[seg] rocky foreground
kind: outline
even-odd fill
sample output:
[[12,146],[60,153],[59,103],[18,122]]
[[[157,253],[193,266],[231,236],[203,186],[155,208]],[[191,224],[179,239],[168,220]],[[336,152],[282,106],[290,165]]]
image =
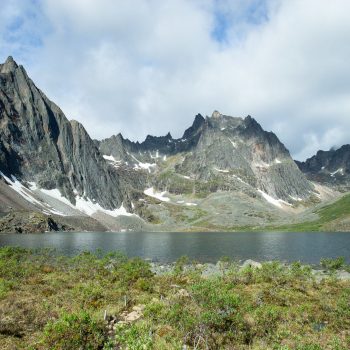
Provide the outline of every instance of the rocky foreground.
[[216,264],[196,264],[182,258],[172,265],[153,264],[137,258],[129,259],[117,253],[99,257],[88,252],[71,258],[57,256],[47,251],[37,252],[16,248],[0,248],[0,343],[2,349],[64,350],[71,349],[201,349],[292,350],[350,349],[350,284],[347,266],[342,258],[322,261],[322,271],[315,272],[311,267],[296,263],[286,265],[276,262],[260,263],[249,260],[239,265],[224,258]]

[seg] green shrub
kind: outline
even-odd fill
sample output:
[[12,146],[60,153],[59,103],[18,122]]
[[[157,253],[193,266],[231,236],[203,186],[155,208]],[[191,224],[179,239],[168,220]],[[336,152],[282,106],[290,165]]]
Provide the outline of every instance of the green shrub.
[[256,309],[254,313],[255,315],[254,319],[256,320],[255,331],[255,335],[261,337],[265,337],[269,335],[273,334],[276,329],[278,322],[281,318],[283,314],[282,309],[276,306],[272,305],[262,305]]
[[116,334],[115,338],[116,342],[120,349],[140,350],[151,350],[153,347],[153,339],[151,327],[144,323],[135,323],[137,324],[127,325],[123,324],[118,326],[116,330]]
[[295,262],[290,265],[290,276],[293,280],[298,279],[303,279],[301,280],[309,279],[312,275],[312,269],[311,267],[307,265],[303,265],[299,262]]
[[189,258],[186,256],[180,256],[182,257],[178,258],[175,264],[174,273],[177,274],[178,274],[184,271],[184,267],[189,263]]
[[105,342],[106,342],[106,338],[104,334],[104,323],[95,321],[87,312],[82,312],[75,314],[76,313],[69,314],[65,313],[57,320],[53,322],[49,322],[45,327],[44,334],[41,344],[43,349],[58,350],[73,350],[80,349],[89,350],[102,349]]
[[121,264],[116,266],[114,270],[114,274],[119,281],[125,285],[130,285],[134,283],[139,279],[145,279],[153,277],[153,274],[150,268],[150,264],[143,260],[139,258],[132,258]]
[[0,300],[5,297],[7,293],[11,290],[13,286],[13,282],[6,280],[2,278],[0,278]]
[[76,300],[81,300],[81,307],[90,307],[95,308],[99,307],[104,298],[105,294],[104,288],[100,286],[97,282],[93,281],[89,281],[88,283],[81,283],[76,285],[73,289],[73,294]]
[[345,258],[343,257],[339,257],[334,259],[325,258],[320,261],[322,267],[329,270],[333,271],[338,270],[344,267],[345,265]]
[[216,329],[227,330],[236,321],[237,311],[240,301],[239,296],[234,292],[230,286],[226,284],[220,279],[213,279],[209,280],[203,280],[193,285],[191,289],[193,298],[202,309],[202,311],[198,318],[199,321],[207,325]]
[[135,283],[134,287],[139,290],[144,291],[146,291],[151,292],[153,289],[153,285],[150,280],[151,279],[147,278],[149,279],[141,277]]

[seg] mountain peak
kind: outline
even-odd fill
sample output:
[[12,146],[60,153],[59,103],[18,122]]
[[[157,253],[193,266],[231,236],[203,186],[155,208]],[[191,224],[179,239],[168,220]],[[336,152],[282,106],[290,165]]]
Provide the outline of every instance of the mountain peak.
[[0,65],[0,73],[8,73],[13,72],[16,68],[17,70],[18,66],[16,62],[14,60],[12,56],[9,56],[5,62],[4,64]]
[[219,111],[215,110],[214,110],[211,117],[214,118],[220,118],[222,115]]
[[184,139],[190,138],[191,137],[198,131],[205,121],[204,117],[200,114],[197,114],[192,125],[192,126],[185,130],[185,131],[182,137]]

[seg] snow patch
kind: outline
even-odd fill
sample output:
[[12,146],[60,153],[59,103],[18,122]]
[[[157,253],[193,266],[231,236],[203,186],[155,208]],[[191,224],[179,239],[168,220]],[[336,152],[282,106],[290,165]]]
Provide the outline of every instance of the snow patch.
[[15,191],[25,199],[33,204],[36,204],[42,206],[43,204],[33,197],[31,193],[30,194],[31,190],[22,185],[18,179],[15,176],[11,175],[11,180],[10,178],[6,176],[0,171],[0,175],[4,178],[11,188]]
[[103,157],[104,159],[109,161],[116,162],[116,160],[112,155],[108,156],[109,155],[103,155]]
[[333,178],[335,174],[340,173],[340,175],[344,175],[344,172],[342,168],[337,169],[335,172],[330,173],[330,174]]
[[277,199],[277,200],[261,190],[258,190],[258,191],[266,201],[280,208],[282,208],[284,203],[284,205],[292,206],[291,205],[291,204],[283,200],[279,199]]
[[187,203],[184,205],[189,206],[197,206],[197,204],[195,203]]
[[145,163],[139,162],[138,164],[134,166],[134,168],[135,170],[142,169],[148,170],[149,174],[150,173],[152,168],[157,166],[156,165],[155,163],[150,164],[152,163]]
[[233,141],[230,139],[229,140],[231,143],[233,147],[233,148],[237,148],[237,143]]
[[249,184],[236,175],[232,175],[233,177],[242,183],[248,186],[251,186]]
[[167,202],[171,200],[169,198],[164,196],[166,192],[156,192],[152,186],[144,191],[144,195],[145,194],[149,196],[157,199],[161,201]]
[[113,217],[117,217],[122,215],[125,216],[134,216],[135,214],[127,212],[123,204],[117,209],[112,210],[104,209],[100,204],[92,202],[88,197],[84,198],[76,195],[76,205],[73,205],[68,199],[63,196],[58,189],[53,189],[49,190],[45,189],[40,189],[40,191],[49,196],[60,201],[65,204],[90,216],[98,212],[102,212]]
[[30,190],[33,191],[38,189],[38,188],[35,182],[28,182]]
[[281,164],[282,163],[277,157],[274,162],[277,164]]
[[69,206],[74,208],[74,206],[68,199],[61,195],[60,191],[57,189],[53,189],[49,190],[45,189],[40,189],[40,193],[41,192],[63,203]]
[[136,170],[143,169],[148,170],[149,174],[151,172],[151,168],[156,167],[156,164],[154,163],[143,163],[136,158],[136,157],[131,154],[127,153],[138,163],[134,165],[134,169]]
[[47,215],[54,214],[62,216],[66,216],[67,215],[63,213],[58,211],[47,204],[48,203],[41,202],[35,198],[34,199],[34,194],[32,191],[38,190],[38,188],[35,182],[28,182],[29,186],[29,189],[22,185],[18,179],[15,176],[11,175],[11,179],[7,177],[1,172],[0,171],[0,175],[3,176],[5,180],[9,183],[10,187],[23,197],[24,199],[45,209],[42,209],[42,212]]
[[253,162],[252,165],[258,168],[269,168],[271,165],[263,161],[259,161],[261,162]]
[[[106,160],[116,168],[120,168],[119,167],[122,162],[123,161],[117,160],[111,155],[110,156],[106,155],[103,155],[103,158]],[[127,165],[128,163],[126,162],[125,164]]]
[[228,171],[230,170],[223,169],[219,169],[215,167],[214,168],[215,170],[219,172],[226,173],[230,172]]
[[295,201],[303,201],[303,199],[299,197],[296,197],[289,195],[290,198]]

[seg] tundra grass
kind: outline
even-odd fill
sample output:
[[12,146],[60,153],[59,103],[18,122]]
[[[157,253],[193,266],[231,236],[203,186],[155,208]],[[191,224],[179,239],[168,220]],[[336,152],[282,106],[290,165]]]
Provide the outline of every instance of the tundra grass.
[[[263,264],[261,269],[246,268],[242,270],[235,264],[223,259],[224,268],[212,277],[201,277],[201,265],[193,264],[191,269],[184,269],[185,259],[180,259],[171,273],[154,276],[148,263],[138,258],[129,259],[117,253],[100,256],[87,252],[71,258],[58,256],[48,251],[33,251],[16,248],[0,248],[0,346],[1,350],[18,349],[44,350],[95,349],[180,349],[314,350],[319,349],[344,350],[350,348],[350,282],[338,280],[331,276],[319,281],[313,277],[310,267],[295,263],[289,266],[282,265],[277,262]],[[118,324],[112,335],[104,318],[105,310],[108,317],[119,319],[124,311],[130,312],[133,306],[144,304],[143,316],[130,324]],[[331,267],[340,266],[338,262]]]
[[322,231],[325,227],[332,228],[332,223],[334,223],[333,229],[336,229],[336,222],[341,219],[350,218],[350,194],[347,194],[335,202],[319,209],[314,212],[320,217],[317,220],[304,222],[288,225],[278,226],[280,227],[274,226],[268,227],[268,230],[290,231],[301,232]]
[[318,219],[311,221],[297,222],[299,223],[281,225],[251,226],[231,226],[231,227],[216,225],[211,223],[207,220],[201,220],[195,223],[195,227],[190,227],[187,231],[197,231],[200,229],[204,231],[240,232],[308,232],[331,231],[339,231],[338,222],[344,219],[349,219],[349,224],[341,226],[344,231],[350,231],[350,194],[347,194],[335,202],[314,211],[318,215]]

